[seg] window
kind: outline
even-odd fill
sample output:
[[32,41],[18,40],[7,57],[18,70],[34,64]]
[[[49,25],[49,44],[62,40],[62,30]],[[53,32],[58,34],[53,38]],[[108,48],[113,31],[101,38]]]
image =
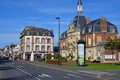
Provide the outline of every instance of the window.
[[88,29],[89,34],[92,30],[92,26],[91,25]]
[[89,50],[89,56],[93,55],[91,54],[91,50]]
[[41,51],[45,51],[45,45],[42,45],[41,47]]
[[101,40],[101,36],[97,36],[97,42],[100,42]]
[[35,44],[36,42],[38,45],[39,41],[39,38],[36,38],[35,40]]
[[39,31],[37,31],[37,35],[39,35]]
[[110,26],[110,32],[113,33],[115,32],[115,28],[112,26]]
[[49,31],[48,36],[50,36],[51,35]]
[[116,58],[115,55],[105,55],[105,59],[115,59]]
[[91,45],[91,41],[92,41],[90,37],[88,37],[88,45]]
[[94,27],[94,32],[101,32],[101,26],[96,24]]
[[86,33],[85,32],[84,28],[82,31],[82,34]]
[[30,33],[31,32],[27,31],[27,35],[30,35]]
[[66,38],[66,35],[64,33],[63,37]]
[[30,38],[27,38],[27,39],[26,43],[29,44],[30,44]]
[[47,51],[50,52],[51,51],[51,47],[49,46],[47,46]]
[[39,51],[39,46],[37,46],[39,45],[35,46],[35,51]]
[[45,36],[45,32],[44,31],[42,35]]
[[26,50],[26,51],[30,51],[30,45],[27,45]]
[[98,50],[97,53],[97,57],[100,57],[100,50]]
[[45,44],[45,38],[42,38],[41,43],[44,44]]
[[49,43],[51,43],[51,39],[49,37],[47,40],[47,43],[51,44]]

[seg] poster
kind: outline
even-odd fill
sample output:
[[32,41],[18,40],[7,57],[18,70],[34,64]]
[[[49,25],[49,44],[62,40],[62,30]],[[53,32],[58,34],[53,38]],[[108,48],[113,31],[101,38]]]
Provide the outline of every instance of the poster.
[[85,48],[84,44],[78,44],[78,65],[85,65],[85,50],[84,52]]

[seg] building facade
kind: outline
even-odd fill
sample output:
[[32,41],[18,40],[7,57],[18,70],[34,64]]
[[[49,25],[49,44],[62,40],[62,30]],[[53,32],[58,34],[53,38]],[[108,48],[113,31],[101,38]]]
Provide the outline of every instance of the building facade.
[[[118,35],[117,26],[110,22],[104,17],[91,21],[90,20],[90,19],[85,17],[82,13],[82,0],[78,0],[78,9],[77,13],[78,11],[77,17],[76,15],[72,23],[70,23],[70,25],[67,31],[66,31],[62,34],[61,35],[61,41],[60,39],[61,45],[61,50],[60,52],[63,57],[68,57],[66,56],[72,55],[73,57],[72,61],[73,60],[77,60],[77,42],[82,38],[86,43],[86,59],[88,60],[95,61],[93,60],[98,60],[102,62],[108,62],[112,60],[110,57],[111,57],[111,54],[108,54],[111,52],[106,51],[102,45],[100,44],[104,44],[107,40],[108,38],[113,37],[118,37]],[[114,56],[115,60],[115,61],[119,61],[119,56],[117,52]]]
[[33,26],[26,26],[26,27],[21,34],[20,38],[21,42],[20,47],[21,45],[21,51],[23,58],[23,59],[27,60],[34,61],[34,60],[36,56],[45,57],[46,54],[52,54],[53,52],[54,42],[53,35],[53,31],[51,30],[41,28],[37,28]]
[[[100,18],[92,21],[86,25],[87,26],[82,27],[81,32],[81,36],[84,40],[86,43],[86,54],[87,54],[86,56],[87,60],[95,60],[99,61],[100,60],[102,62],[107,62],[111,61],[109,57],[109,56],[113,56],[112,55],[110,51],[108,53],[107,49],[106,51],[102,45],[103,44],[107,41],[108,38],[113,38],[118,37],[118,33],[116,25],[112,24],[111,22],[107,21],[107,19],[103,17],[104,18]],[[113,58],[116,58],[115,61],[118,61],[118,53],[114,54],[115,57]]]

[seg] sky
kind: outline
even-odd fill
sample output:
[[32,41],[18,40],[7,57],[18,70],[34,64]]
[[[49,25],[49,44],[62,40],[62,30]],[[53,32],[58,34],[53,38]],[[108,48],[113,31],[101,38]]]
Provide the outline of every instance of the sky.
[[[77,14],[77,6],[78,0],[0,0],[0,48],[2,48],[6,46],[7,45],[11,45],[9,44],[13,43],[17,44],[20,43],[20,34],[26,26],[30,25],[31,26],[35,26],[39,28],[52,29],[53,29],[55,37],[54,38],[54,44],[57,45],[58,41],[58,20],[56,20],[56,17],[60,17],[60,33],[62,33],[68,29],[69,25],[74,19],[74,18]],[[94,20],[102,17],[106,17],[108,21],[109,21],[116,25],[118,29],[119,33],[120,31],[120,0],[82,0],[83,6],[83,15],[87,18],[91,18],[89,19]]]

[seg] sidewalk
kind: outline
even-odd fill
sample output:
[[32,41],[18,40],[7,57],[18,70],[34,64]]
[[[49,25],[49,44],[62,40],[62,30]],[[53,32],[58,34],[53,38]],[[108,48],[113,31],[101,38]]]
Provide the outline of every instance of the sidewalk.
[[120,75],[120,71],[112,70],[111,71],[109,70],[104,71],[92,70],[84,68],[78,67],[72,67],[63,65],[59,65],[47,64],[41,64],[40,62],[36,61],[32,62],[28,62],[29,64],[36,65],[42,67],[53,69],[67,72],[77,74],[79,74],[91,76],[95,76],[99,78],[101,78],[107,80],[119,80],[120,78],[119,73]]

